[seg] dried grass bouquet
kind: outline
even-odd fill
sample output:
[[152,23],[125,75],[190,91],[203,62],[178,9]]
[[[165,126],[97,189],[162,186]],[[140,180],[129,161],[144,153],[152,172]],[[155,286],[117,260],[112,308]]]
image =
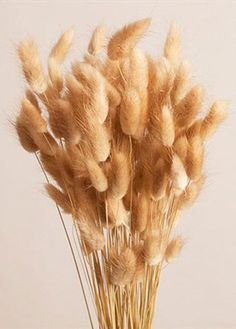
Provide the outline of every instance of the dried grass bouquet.
[[[90,318],[91,327],[94,327],[84,287],[87,282],[95,304],[100,329],[148,329],[152,327],[156,295],[162,267],[177,257],[183,245],[183,238],[174,232],[181,212],[194,202],[202,187],[205,179],[203,168],[205,142],[215,131],[226,115],[226,105],[221,101],[216,101],[205,116],[201,115],[203,91],[200,85],[192,85],[188,64],[180,58],[180,38],[175,26],[171,27],[166,40],[163,54],[159,59],[153,58],[136,47],[137,42],[146,32],[150,24],[150,19],[143,19],[125,26],[112,35],[106,44],[105,29],[100,25],[94,30],[86,53],[81,61],[77,60],[72,63],[71,71],[63,75],[61,67],[71,45],[74,32],[70,29],[63,34],[51,50],[48,60],[48,74],[43,71],[35,41],[25,41],[19,44],[17,50],[28,86],[15,125],[21,145],[27,151],[35,154],[47,179],[46,191],[56,204],[71,250],[83,291]],[[71,215],[83,260],[82,266],[78,266],[78,256],[66,227],[61,211]],[[82,282],[80,270],[84,270],[86,282]],[[102,51],[106,48],[107,57]]]

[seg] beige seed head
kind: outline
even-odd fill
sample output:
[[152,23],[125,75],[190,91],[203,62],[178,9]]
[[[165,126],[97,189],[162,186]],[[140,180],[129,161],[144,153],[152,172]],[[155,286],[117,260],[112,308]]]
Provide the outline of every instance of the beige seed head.
[[120,121],[123,132],[128,135],[134,135],[138,128],[140,120],[141,106],[141,101],[138,93],[134,88],[130,88],[123,93],[122,101],[120,109]]
[[105,27],[102,25],[100,25],[96,27],[92,34],[88,47],[88,51],[91,55],[95,55],[96,56],[101,50],[104,47],[105,43]]
[[151,20],[147,18],[132,23],[123,27],[123,28],[114,34],[111,38],[108,44],[107,50],[109,58],[113,60],[115,60],[123,58],[129,56],[132,50],[138,41],[141,37],[147,30],[150,24]]
[[142,193],[135,201],[133,207],[134,208],[132,212],[132,229],[140,233],[144,231],[146,228],[148,220],[149,210],[149,201],[147,195],[144,193]]
[[52,49],[49,56],[48,61],[48,69],[50,78],[53,85],[55,85],[57,90],[60,91],[63,87],[63,78],[60,66],[64,61],[68,53],[72,43],[74,36],[74,31],[72,28],[63,33],[57,42]]
[[18,55],[21,61],[22,67],[25,77],[27,81],[31,87],[37,94],[41,94],[45,92],[47,88],[47,81],[43,71],[42,65],[39,58],[38,48],[33,40],[28,40],[30,41],[25,41],[20,43],[17,48]]
[[127,193],[130,182],[131,177],[130,176],[129,160],[124,152],[120,151],[114,151],[112,155],[111,167],[110,174],[111,176],[109,180],[110,187],[109,190],[110,195],[111,195],[115,198],[122,199],[126,194]]
[[179,127],[186,127],[190,125],[193,121],[198,113],[201,107],[203,99],[203,89],[199,86],[194,86],[186,95],[176,106],[174,110],[174,112],[176,123]]
[[186,160],[186,171],[189,178],[193,180],[199,178],[202,172],[203,160],[204,156],[202,138],[198,135],[190,139]]
[[189,64],[188,62],[184,62],[179,65],[173,84],[173,87],[170,94],[171,100],[172,105],[174,106],[180,102],[184,97],[187,92],[189,86],[190,74],[190,69]]
[[177,154],[174,154],[173,159],[172,157],[171,174],[172,183],[174,188],[179,191],[183,191],[186,187],[189,181],[189,179],[187,175],[183,164]]
[[129,62],[127,76],[125,76],[127,83],[129,87],[134,88],[139,92],[141,99],[142,95],[145,91],[148,85],[149,72],[148,71],[148,60],[146,54],[140,49],[134,48],[129,58]]
[[144,244],[144,250],[143,248],[144,258],[145,260],[149,265],[154,266],[158,265],[162,260],[163,256],[163,252],[161,246],[160,237],[153,236],[149,236],[145,239]]
[[58,64],[62,64],[64,61],[72,44],[74,37],[74,29],[72,28],[70,28],[61,35],[57,42],[52,49],[49,56],[49,59],[53,58]]
[[129,215],[126,209],[125,208],[122,200],[115,198],[112,197],[108,195],[107,198],[108,215],[112,223],[116,226],[124,225],[128,225]]
[[46,122],[41,115],[38,109],[26,98],[22,101],[22,105],[20,114],[21,122],[27,127],[29,131],[32,131],[38,133],[46,133],[47,131],[47,127]]
[[15,127],[19,140],[23,148],[28,152],[33,153],[37,151],[38,150],[38,146],[35,143],[28,129],[24,124],[21,119],[19,115],[16,120]]
[[93,125],[89,127],[88,134],[88,138],[89,138],[94,156],[98,162],[105,161],[108,157],[110,153],[111,146],[110,144],[108,131],[105,126],[98,123],[96,123],[98,124],[93,126]]
[[172,24],[170,28],[169,32],[167,36],[164,48],[164,54],[165,56],[174,66],[178,64],[180,55],[181,45],[181,39],[176,26],[175,24]]
[[179,236],[171,240],[166,249],[165,254],[165,260],[169,263],[176,259],[178,256],[183,246],[183,239]]
[[217,101],[211,106],[210,110],[202,122],[201,131],[201,135],[204,140],[207,139],[212,136],[217,129],[219,125],[223,122],[226,117],[227,113],[227,106],[225,102],[221,101]]
[[86,244],[88,247],[88,252],[91,252],[97,250],[102,250],[104,246],[105,242],[104,237],[102,233],[95,224],[89,220],[79,219],[77,222],[78,227],[80,232],[81,238]]
[[168,182],[168,178],[166,172],[166,165],[165,161],[161,158],[160,157],[154,167],[154,178],[152,178],[153,182],[152,186],[152,200],[153,198],[156,202],[157,201],[161,199],[165,196]]
[[102,169],[95,160],[91,159],[86,159],[85,161],[86,165],[89,175],[91,182],[95,189],[100,192],[104,192],[108,187],[108,182],[106,177],[104,174]]
[[64,193],[62,192],[57,188],[51,184],[46,184],[45,187],[48,194],[55,202],[65,213],[70,214],[72,213],[72,208],[69,197]]
[[171,111],[168,106],[163,106],[161,110],[160,123],[160,132],[163,145],[166,146],[171,147],[175,139],[175,128],[173,118]]
[[55,155],[58,149],[58,145],[56,141],[52,136],[50,133],[40,133],[32,132],[32,137],[34,141],[34,142],[38,147],[41,152],[46,154],[49,155]]
[[191,206],[197,198],[199,194],[201,191],[206,179],[205,175],[203,175],[197,180],[192,182],[188,185],[186,189],[181,195],[179,201],[179,205],[180,209],[182,209]]
[[174,151],[179,157],[182,161],[184,164],[187,155],[188,147],[188,141],[186,135],[180,135],[182,136],[178,137],[174,143]]
[[126,285],[130,283],[134,277],[136,268],[136,256],[133,250],[129,248],[125,248],[120,254],[112,253],[108,261],[107,266],[109,273],[109,275],[110,283],[115,285],[122,286]]

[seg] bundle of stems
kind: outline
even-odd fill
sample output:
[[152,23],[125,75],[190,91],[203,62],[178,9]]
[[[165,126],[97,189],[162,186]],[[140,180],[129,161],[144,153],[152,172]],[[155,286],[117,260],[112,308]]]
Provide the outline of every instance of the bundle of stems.
[[159,59],[153,58],[135,47],[139,40],[147,31],[151,20],[146,18],[125,26],[107,39],[104,26],[98,26],[94,31],[83,59],[74,61],[69,72],[63,74],[62,65],[71,46],[74,33],[72,29],[63,33],[48,55],[48,74],[41,64],[37,47],[34,41],[28,40],[19,44],[17,49],[26,81],[27,87],[15,125],[20,142],[25,150],[35,154],[47,179],[46,189],[48,194],[56,203],[67,237],[78,273],[80,269],[77,263],[77,257],[66,229],[61,211],[71,216],[82,255],[86,279],[95,303],[100,329],[148,329],[152,327],[156,296],[162,267],[177,257],[183,245],[183,238],[174,232],[181,212],[194,202],[205,181],[203,166],[205,141],[213,134],[226,115],[226,104],[217,100],[204,115],[200,113],[203,100],[203,91],[200,85],[193,85],[188,63],[181,59],[181,40],[176,27],[172,25],[166,38],[163,55]]

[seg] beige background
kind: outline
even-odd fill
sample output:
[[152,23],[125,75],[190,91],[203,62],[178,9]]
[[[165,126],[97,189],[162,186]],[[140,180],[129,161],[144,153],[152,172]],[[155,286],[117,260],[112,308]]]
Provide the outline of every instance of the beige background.
[[[14,134],[7,120],[13,118],[18,106],[24,87],[14,49],[14,44],[26,37],[31,36],[35,37],[40,45],[44,60],[53,42],[63,30],[73,25],[76,30],[76,40],[70,59],[82,55],[91,31],[96,24],[104,23],[112,30],[127,22],[147,16],[152,16],[153,20],[151,28],[142,45],[155,55],[159,54],[170,22],[175,20],[183,35],[184,54],[191,62],[196,80],[202,82],[207,91],[207,104],[215,98],[220,97],[228,101],[230,109],[229,118],[207,147],[206,171],[208,175],[208,180],[202,195],[192,209],[185,213],[179,230],[188,239],[180,260],[164,269],[159,292],[157,312],[154,328],[171,329],[236,329],[236,323],[236,165],[236,119],[235,115],[236,101],[236,1],[96,1],[92,2],[74,1],[4,1],[0,0],[0,72],[1,142],[0,181],[1,192],[0,239],[0,329],[7,329],[79,329],[89,328],[88,319],[71,258],[57,214],[52,202],[44,194],[42,185],[43,178],[34,158],[21,149],[14,138]],[[67,224],[71,233],[71,224],[68,218]]]

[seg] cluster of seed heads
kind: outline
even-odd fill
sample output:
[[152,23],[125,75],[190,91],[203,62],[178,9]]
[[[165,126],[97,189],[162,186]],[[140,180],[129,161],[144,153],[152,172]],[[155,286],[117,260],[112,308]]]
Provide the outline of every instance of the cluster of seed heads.
[[[203,99],[203,91],[200,85],[193,85],[188,63],[181,58],[180,38],[176,26],[172,25],[165,41],[163,56],[154,59],[135,46],[150,26],[150,19],[143,19],[127,25],[107,39],[104,26],[98,26],[94,31],[83,59],[74,61],[69,72],[63,75],[61,67],[71,46],[74,34],[73,30],[65,31],[49,53],[47,74],[41,63],[35,42],[30,40],[20,43],[17,49],[28,86],[16,122],[16,128],[20,142],[25,150],[37,154],[45,171],[51,178],[53,182],[46,185],[47,193],[65,213],[71,214],[77,230],[84,255],[88,258],[97,286],[102,285],[104,290],[103,295],[118,299],[113,289],[113,297],[108,294],[112,286],[120,287],[131,286],[139,297],[138,305],[132,312],[143,314],[147,311],[142,295],[147,293],[147,280],[158,280],[159,270],[164,262],[170,262],[178,256],[183,244],[182,238],[173,232],[182,209],[193,203],[202,187],[205,179],[203,167],[205,141],[213,134],[226,115],[226,105],[221,101],[215,101],[205,115],[201,114]],[[109,312],[109,328],[113,328],[112,307],[99,318],[101,326],[106,328],[104,319]],[[137,293],[139,283],[146,288]],[[143,324],[136,328],[149,328]]]

